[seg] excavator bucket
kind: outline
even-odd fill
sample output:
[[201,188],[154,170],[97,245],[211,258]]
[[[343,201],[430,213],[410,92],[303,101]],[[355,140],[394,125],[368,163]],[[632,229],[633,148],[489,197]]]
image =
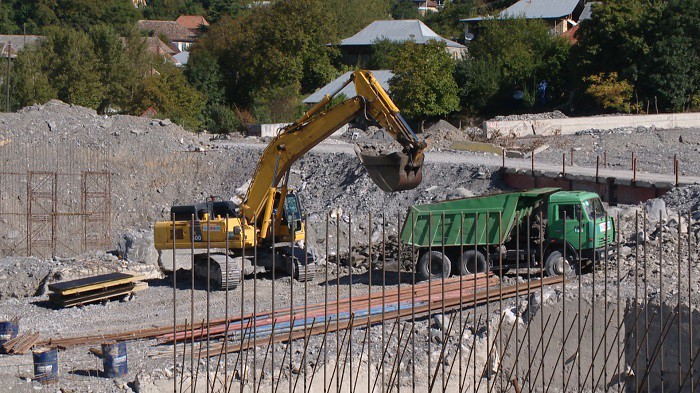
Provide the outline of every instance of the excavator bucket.
[[373,182],[382,190],[386,192],[393,192],[414,189],[422,182],[422,173],[423,155],[422,153],[417,157],[412,160],[409,156],[401,152],[395,152],[388,154],[377,154],[365,152],[356,147],[355,151]]

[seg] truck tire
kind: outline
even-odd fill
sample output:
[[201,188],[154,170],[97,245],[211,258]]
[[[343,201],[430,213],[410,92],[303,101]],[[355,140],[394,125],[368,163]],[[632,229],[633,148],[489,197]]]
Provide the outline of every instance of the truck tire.
[[451,272],[451,261],[447,256],[438,251],[431,251],[423,254],[418,260],[416,272],[418,280],[439,279],[450,277]]
[[570,276],[574,274],[574,269],[573,269],[570,261],[564,259],[561,251],[557,250],[552,250],[548,255],[545,261],[544,266],[545,273],[550,277],[557,276],[561,275]]
[[461,254],[459,261],[458,269],[460,275],[466,275],[480,273],[485,273],[488,271],[488,267],[485,256],[480,252],[476,250],[468,250]]

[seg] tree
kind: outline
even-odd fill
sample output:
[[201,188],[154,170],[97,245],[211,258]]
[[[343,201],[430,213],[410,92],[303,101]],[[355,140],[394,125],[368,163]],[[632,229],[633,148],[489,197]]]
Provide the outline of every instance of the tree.
[[491,100],[498,92],[500,88],[501,78],[500,69],[496,64],[484,59],[471,59],[457,62],[455,73],[455,80],[459,88],[460,105],[471,113],[479,113],[490,104]]
[[204,107],[204,96],[188,83],[181,70],[168,63],[159,63],[156,67],[158,73],[145,78],[142,89],[136,94],[133,104],[132,113],[142,112],[152,106],[160,116],[167,117],[183,127],[194,130],[200,126],[203,107]]
[[2,2],[0,5],[0,34],[12,34],[19,33],[20,30],[16,23],[16,16],[12,4]]
[[97,108],[102,101],[105,89],[104,85],[100,82],[99,61],[94,52],[94,47],[89,37],[83,32],[67,29],[51,28],[45,38],[40,44],[39,52],[47,59],[43,71],[47,74],[50,83],[57,93],[57,98],[65,102],[93,108]]
[[423,46],[409,41],[404,44],[404,50],[399,52],[395,61],[393,70],[395,75],[390,81],[392,96],[397,104],[406,115],[422,119],[433,116],[443,116],[459,110],[459,102],[457,86],[453,77],[455,65],[454,61],[445,50],[444,42],[431,41]]
[[[470,57],[461,61],[457,78],[460,84],[460,94],[463,103],[470,102],[466,107],[473,111],[490,114],[502,112],[512,112],[514,103],[511,97],[516,90],[523,91],[527,97],[533,98],[538,84],[543,80],[548,82],[548,95],[556,100],[563,100],[569,88],[565,72],[570,48],[570,44],[561,37],[550,35],[548,26],[542,21],[517,18],[512,19],[483,21],[480,26],[480,34],[470,45]],[[525,102],[526,107],[534,106],[534,98]]]
[[31,105],[45,102],[53,98],[57,97],[58,93],[49,81],[49,75],[43,70],[46,66],[46,59],[41,51],[29,49],[23,49],[13,62],[11,85],[11,100],[12,108],[16,109]]
[[338,37],[342,38],[352,36],[372,22],[376,20],[380,20],[387,19],[389,15],[389,3],[385,0],[326,0],[323,3],[333,20],[333,30]]
[[372,56],[368,59],[366,67],[369,69],[392,69],[394,65],[393,64],[399,52],[404,49],[403,44],[399,42],[383,39],[372,43]]
[[608,75],[602,73],[588,77],[584,81],[589,84],[586,93],[593,97],[599,105],[606,109],[623,112],[629,112],[632,108],[630,102],[633,92],[633,87],[629,82],[624,80],[620,81],[617,73],[613,72]]
[[301,93],[308,93],[328,82],[336,75],[337,71],[333,64],[338,55],[337,50],[326,45],[335,39],[330,16],[322,0],[290,0],[277,2],[269,6],[257,8],[254,12],[243,14],[234,19],[225,17],[211,27],[209,32],[191,51],[191,62],[206,53],[217,59],[222,75],[222,81],[225,87],[227,104],[248,109],[253,102],[253,94],[264,89],[272,89],[299,84]]
[[255,93],[252,108],[252,112],[256,119],[260,123],[276,123],[291,122],[300,117],[303,112],[303,108],[299,92],[299,85],[293,84],[294,85],[268,88],[263,89]]
[[415,4],[409,0],[391,0],[390,6],[392,19],[419,19],[420,15]]
[[462,40],[464,31],[461,20],[478,14],[478,9],[483,6],[483,0],[447,0],[442,9],[438,12],[427,12],[424,18],[424,23],[440,35],[455,40]]
[[658,102],[660,110],[681,110],[693,103],[693,97],[700,95],[700,37],[700,0],[671,0],[660,2],[652,2],[644,0],[619,0],[596,5],[593,10],[595,17],[582,23],[578,33],[579,43],[572,52],[572,66],[574,78],[586,90],[590,87],[591,77],[595,75],[617,73],[620,80],[628,82],[642,101]]

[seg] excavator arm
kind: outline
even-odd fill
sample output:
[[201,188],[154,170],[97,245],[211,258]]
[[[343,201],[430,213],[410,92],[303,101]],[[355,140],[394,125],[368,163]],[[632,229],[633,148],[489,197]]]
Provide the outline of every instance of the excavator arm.
[[[402,151],[384,155],[368,155],[357,153],[372,179],[383,191],[397,191],[415,188],[421,182],[422,174],[423,151],[427,146],[426,142],[418,138],[401,116],[398,109],[381,86],[368,71],[359,70],[354,72],[349,80],[331,95],[326,95],[324,99],[293,123],[282,129],[279,133],[268,145],[259,159],[255,172],[242,206],[243,213],[249,223],[258,216],[262,235],[272,222],[272,215],[277,187],[294,163],[303,155],[360,114],[364,113],[374,119],[393,137],[402,145]],[[326,110],[323,109],[349,82],[353,82],[358,95]]]

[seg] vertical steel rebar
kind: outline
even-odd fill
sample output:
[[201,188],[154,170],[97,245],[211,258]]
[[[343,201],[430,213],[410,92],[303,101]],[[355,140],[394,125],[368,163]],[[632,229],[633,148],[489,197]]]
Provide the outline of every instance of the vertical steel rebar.
[[[660,209],[659,216],[659,220],[658,224],[659,230],[658,242],[659,250],[659,331],[663,332],[662,326],[665,326],[663,322],[664,318],[663,308],[664,304],[663,279],[663,236],[664,232],[663,227],[663,211]],[[663,393],[665,389],[664,360],[665,355],[664,340],[660,340],[660,351],[661,355],[660,360],[660,375],[661,393]]]
[[[693,355],[692,349],[694,344],[693,335],[693,314],[689,305],[688,310],[688,327],[690,348],[688,352],[689,356],[689,372],[691,384],[691,393],[694,393],[694,389],[695,385],[693,384],[694,378],[694,364],[697,354]],[[690,229],[692,222],[692,215],[690,209],[688,211],[687,225],[688,231],[688,275],[687,282],[688,286],[687,290],[688,300],[690,305],[692,292],[692,276],[691,272],[692,258],[692,237]]]
[[[372,247],[373,225],[372,214],[370,210],[368,218],[368,257],[369,261],[368,268],[368,309],[371,313],[372,307],[372,288],[373,252]],[[371,368],[372,370],[371,363],[372,358],[371,355],[371,342],[367,350],[367,391],[369,392],[371,388]],[[371,319],[368,315],[366,328],[369,333],[371,327]]]
[[[257,331],[257,282],[258,260],[258,246],[257,223],[257,213],[253,215],[253,249],[254,253],[253,266],[253,318],[253,336],[256,342],[258,338]],[[257,384],[258,380],[257,373],[257,362],[258,358],[257,353],[257,345],[253,345],[253,391],[257,391],[258,386]],[[242,292],[240,296],[244,296]]]
[[324,359],[323,378],[324,393],[326,393],[328,384],[327,377],[328,351],[327,337],[329,324],[332,318],[329,316],[328,309],[328,288],[330,284],[328,275],[329,263],[329,244],[330,240],[329,235],[329,212],[326,212],[325,219],[325,267],[324,303],[324,314],[327,318],[326,325],[326,329],[324,330],[323,345],[323,355]]
[[[229,290],[228,285],[226,285],[225,292],[225,320],[226,326],[225,330],[223,347],[224,351],[224,384],[223,389],[227,391],[228,375],[228,334],[229,330],[228,326],[229,322],[228,314],[229,304]],[[228,231],[229,215],[226,213],[225,226],[225,271],[228,276],[229,270],[229,240]],[[241,318],[243,318],[244,313],[242,306],[241,313]],[[245,298],[242,291],[241,299]]]
[[210,229],[210,215],[207,214],[207,253],[206,252],[207,260],[206,291],[206,357],[207,355],[206,364],[206,381],[208,389],[211,385],[210,376],[210,308],[211,279],[211,254]]
[[[170,215],[172,219],[171,223],[172,229],[172,243],[173,247],[172,250],[173,256],[172,254],[173,296],[173,335],[177,334],[177,319],[176,286],[177,282],[176,277],[176,239],[175,216],[174,214]],[[173,346],[173,391],[177,391],[177,341],[174,341]],[[8,53],[8,63],[9,61],[9,51]]]
[[[402,280],[401,273],[403,265],[402,256],[402,250],[401,227],[402,229],[400,212],[397,209],[397,224],[396,228],[397,232],[397,276],[398,285],[397,308],[399,312],[402,310],[401,303],[401,282]],[[401,389],[401,364],[402,363],[398,362],[398,366],[396,371],[397,393],[400,393]],[[400,339],[396,346],[398,347],[402,344]],[[390,380],[390,386],[394,387],[393,385]],[[406,325],[404,322],[404,330],[406,329]]]
[[[352,240],[352,216],[350,213],[348,216],[348,259],[349,281],[349,304],[350,312],[354,313],[355,311],[352,304],[353,300],[352,292],[353,282],[353,257],[352,250],[353,252]],[[353,332],[354,328],[352,324],[349,327],[349,348],[348,346],[349,354],[349,374],[352,378],[353,370]],[[353,393],[353,387],[351,382],[350,385],[350,393]]]
[[[384,212],[382,212],[382,282],[382,296],[381,319],[382,330],[381,337],[381,344],[383,349],[387,344],[385,337],[385,329],[386,321],[385,317],[386,311],[386,236],[385,232],[386,224],[386,217]],[[381,382],[382,388],[386,388],[385,381],[385,368],[382,360],[381,369]]]
[[[339,297],[340,283],[340,266],[341,268],[340,259],[340,219],[341,221],[340,213],[336,213],[336,218],[336,292],[336,308],[340,303]],[[340,315],[339,308],[336,312],[336,363],[334,367],[334,372],[339,366],[341,353],[340,332],[340,321],[339,319]],[[336,392],[340,392],[340,387],[341,383],[340,378],[340,374],[336,375]],[[344,335],[343,341],[345,341],[345,337]]]
[[412,393],[415,393],[416,389],[416,370],[415,353],[416,349],[415,344],[415,299],[416,269],[417,265],[415,243],[415,224],[414,209],[410,209],[411,219],[411,256],[412,270],[411,305],[411,343],[412,349],[411,353],[412,355],[411,364],[412,370],[411,374],[412,380]]
[[[193,213],[191,216],[190,229],[190,257],[191,267],[190,271],[191,275],[190,290],[190,318],[192,322],[192,333],[194,332],[194,297],[195,275],[195,267],[194,244],[194,237],[195,217]],[[190,366],[190,373],[194,372],[194,344],[194,335],[195,334],[190,334],[191,353]],[[190,386],[191,393],[194,393],[195,383],[191,382]]]

